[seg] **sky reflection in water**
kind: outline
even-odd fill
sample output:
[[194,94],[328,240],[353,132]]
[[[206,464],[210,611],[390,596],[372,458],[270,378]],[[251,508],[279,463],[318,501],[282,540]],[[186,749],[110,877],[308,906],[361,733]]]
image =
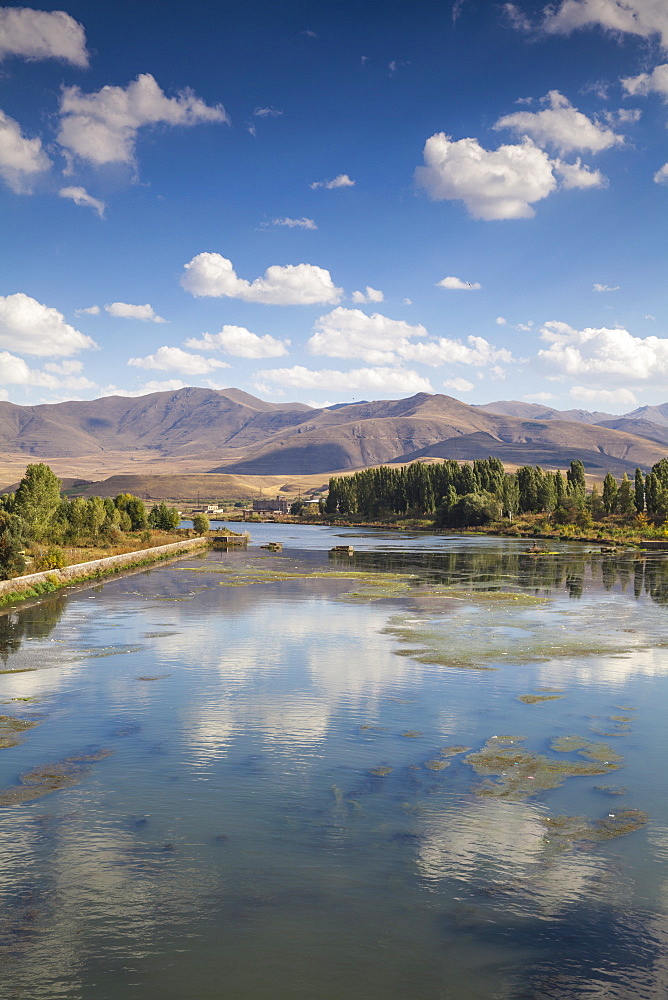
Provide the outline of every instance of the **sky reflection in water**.
[[[668,664],[664,624],[668,561],[635,553],[604,555],[564,545],[554,557],[529,557],[515,541],[354,533],[355,556],[342,564],[361,574],[402,573],[401,591],[323,575],[342,566],[326,552],[346,534],[339,530],[258,525],[248,553],[210,553],[51,599],[0,618],[1,714],[38,721],[18,745],[0,749],[0,787],[10,791],[26,773],[45,775],[68,756],[84,758],[70,786],[0,809],[0,957],[6,997],[114,1000],[132,994],[147,998],[392,998],[486,1000],[652,999],[665,996],[668,823],[664,713]],[[613,773],[572,777],[515,801],[498,792],[480,795],[481,778],[466,759],[494,736],[520,737],[527,752],[566,763],[583,758],[549,749],[554,738],[575,735],[609,746],[624,765]],[[611,841],[551,836],[548,822],[579,815],[592,823],[626,809],[648,812],[650,824]],[[563,698],[526,704],[518,698],[557,690]],[[285,542],[282,555],[268,554],[255,546],[272,539]],[[243,585],[271,568],[284,578]]]

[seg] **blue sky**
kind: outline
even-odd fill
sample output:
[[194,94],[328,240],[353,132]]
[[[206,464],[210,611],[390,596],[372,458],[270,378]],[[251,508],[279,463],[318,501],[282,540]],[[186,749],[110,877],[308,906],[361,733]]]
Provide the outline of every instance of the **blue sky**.
[[140,0],[0,7],[0,195],[4,230],[0,282],[0,395],[19,404],[147,392],[189,385],[238,388],[276,402],[298,400],[315,405],[440,391],[471,403],[511,398],[618,413],[668,400],[668,313],[665,296],[668,219],[668,5],[662,0],[558,0],[548,8],[531,0],[503,3],[475,0],[370,3],[260,0],[252,4]]

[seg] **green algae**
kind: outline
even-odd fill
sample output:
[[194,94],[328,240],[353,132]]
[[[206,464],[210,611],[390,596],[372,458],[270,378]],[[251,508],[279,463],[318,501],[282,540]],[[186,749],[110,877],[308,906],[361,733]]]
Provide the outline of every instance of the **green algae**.
[[568,777],[599,775],[618,769],[620,758],[611,752],[604,762],[597,757],[598,746],[582,739],[579,745],[579,752],[583,755],[591,751],[594,755],[589,761],[563,761],[532,752],[520,745],[524,737],[495,737],[488,740],[481,750],[468,755],[465,760],[485,782],[474,791],[479,795],[520,801],[541,791],[559,787]]
[[440,751],[441,755],[447,757],[455,756],[469,751],[471,750],[471,747],[460,745],[450,746],[442,747]]
[[450,766],[450,761],[441,759],[435,759],[425,762],[425,767],[433,771],[440,771]]
[[25,720],[10,716],[4,715],[0,715],[0,749],[14,747],[22,742],[22,734],[36,726],[39,720]]
[[555,738],[550,745],[551,750],[563,753],[576,752],[581,756],[589,760],[606,764],[619,764],[623,763],[623,757],[615,751],[607,744],[594,742],[578,735],[569,735]]
[[619,796],[627,793],[627,786],[607,785],[600,784],[602,785],[595,785],[594,789],[604,794],[612,796]]
[[633,720],[631,716],[625,715],[611,715],[609,717],[611,721],[623,723],[627,723]]
[[528,694],[518,696],[519,701],[525,704],[535,704],[562,699],[566,695],[560,694]]
[[380,766],[369,771],[372,775],[382,777],[389,775],[393,769],[388,766]]
[[637,809],[629,809],[611,813],[600,819],[591,821],[581,816],[569,816],[563,815],[543,818],[542,822],[546,829],[545,837],[548,842],[567,843],[585,842],[598,843],[621,837],[637,831],[646,825],[649,818],[647,813]]
[[19,776],[19,785],[0,791],[0,806],[9,806],[38,799],[48,794],[77,784],[88,772],[88,763],[101,760],[109,756],[111,751],[105,749],[89,754],[73,755],[55,763],[36,767]]
[[151,675],[153,676],[145,675],[139,676],[136,680],[146,682],[159,680],[171,676],[170,674],[161,674],[159,675]]
[[420,731],[409,730],[402,733],[402,737],[409,738],[418,738],[423,735]]

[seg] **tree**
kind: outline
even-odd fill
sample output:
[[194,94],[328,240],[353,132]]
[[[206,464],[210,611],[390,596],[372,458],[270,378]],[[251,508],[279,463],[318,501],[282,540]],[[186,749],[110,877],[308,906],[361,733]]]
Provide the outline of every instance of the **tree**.
[[26,472],[17,489],[14,502],[14,511],[24,522],[27,534],[36,539],[41,539],[47,534],[61,501],[60,494],[61,482],[48,465],[41,463],[27,466]]
[[616,509],[623,515],[627,517],[636,513],[634,493],[632,485],[626,473],[624,473],[622,481],[617,492],[616,501]]
[[479,526],[499,519],[501,515],[501,502],[493,495],[483,491],[464,494],[457,501],[444,515],[443,525],[453,527]]
[[148,524],[147,512],[143,501],[136,497],[132,496],[127,501],[125,507],[125,512],[130,519],[131,525],[133,531],[145,529]]
[[209,518],[204,514],[199,514],[195,514],[193,518],[193,527],[197,534],[201,536],[207,533],[210,528]]
[[299,516],[303,513],[305,506],[304,502],[300,500],[297,500],[292,503],[290,507],[289,512],[292,516]]
[[23,553],[23,523],[19,517],[2,511],[0,515],[0,579],[10,579],[25,572],[26,565]]
[[170,531],[178,527],[180,520],[179,511],[173,507],[169,507],[163,502],[152,509],[148,516],[148,524],[156,529],[166,531]]
[[607,473],[605,477],[603,485],[602,498],[603,504],[606,514],[610,514],[614,510],[618,489],[617,484],[611,473]]
[[511,522],[519,507],[519,485],[517,477],[511,473],[504,476],[502,485],[501,496],[503,511],[508,517]]
[[634,487],[634,500],[636,512],[639,514],[643,512],[645,508],[645,490],[644,479],[642,471],[640,468],[636,468],[635,472]]

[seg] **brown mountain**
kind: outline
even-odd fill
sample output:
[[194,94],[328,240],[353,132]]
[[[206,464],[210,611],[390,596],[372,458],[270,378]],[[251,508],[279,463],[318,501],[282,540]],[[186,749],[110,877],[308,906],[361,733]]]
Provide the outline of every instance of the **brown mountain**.
[[[116,472],[205,472],[249,476],[322,475],[391,462],[405,462],[420,458],[470,459],[495,454],[509,464],[540,464],[550,468],[565,467],[573,458],[580,458],[593,474],[632,472],[638,466],[646,469],[665,455],[666,442],[663,436],[651,438],[643,420],[612,427],[542,410],[543,418],[501,414],[466,404],[448,396],[421,393],[407,399],[361,402],[317,410],[298,403],[271,404],[236,389],[217,390],[187,388],[134,398],[118,397],[26,407],[0,402],[0,449],[14,460],[45,460],[68,469],[64,474],[101,478],[90,473],[114,459]],[[635,429],[647,431],[643,437]]]

